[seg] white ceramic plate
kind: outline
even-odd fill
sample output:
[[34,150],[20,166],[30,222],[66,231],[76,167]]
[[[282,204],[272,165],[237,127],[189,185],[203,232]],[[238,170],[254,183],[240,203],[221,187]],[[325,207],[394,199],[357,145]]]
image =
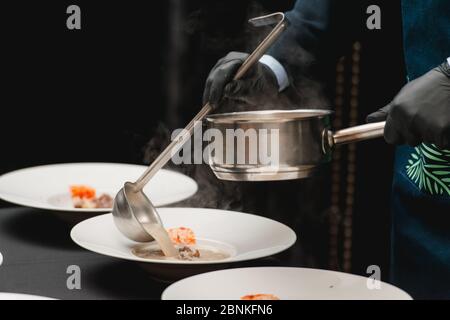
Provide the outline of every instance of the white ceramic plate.
[[112,214],[107,214],[85,220],[74,227],[71,232],[71,236],[75,243],[86,249],[97,253],[122,259],[136,261],[146,264],[146,268],[155,276],[160,278],[173,279],[206,271],[201,266],[221,265],[256,259],[273,255],[285,250],[294,244],[296,240],[296,236],[293,230],[281,223],[260,216],[230,211],[212,209],[190,208],[159,208],[158,212],[165,227],[170,228],[183,226],[193,229],[199,245],[209,245],[226,251],[231,256],[225,260],[209,261],[194,261],[143,259],[132,254],[131,250],[137,243],[127,239],[120,233],[114,224]]
[[380,289],[369,289],[367,285],[368,278],[355,275],[338,272],[317,269],[278,267],[257,267],[255,268],[242,268],[214,271],[190,277],[179,281],[169,286],[162,294],[162,300],[238,300],[242,297],[249,294],[272,294],[283,300],[394,300],[408,300],[412,298],[405,292],[389,284],[380,282]]
[[29,295],[25,294],[9,293],[0,293],[0,300],[54,300],[54,299],[46,297],[41,296]]
[[[146,167],[138,165],[106,163],[73,163],[71,164],[59,164],[34,167],[19,170],[5,174],[0,177],[0,199],[19,205],[49,210],[80,212],[110,212],[111,208],[91,209],[84,209],[74,208],[70,197],[69,186],[74,185],[87,185],[96,189],[98,194],[107,193],[113,198],[126,181],[134,181],[145,171]],[[183,174],[167,170],[160,170],[143,190],[156,206],[163,206],[183,200],[193,195],[197,190],[196,182]]]

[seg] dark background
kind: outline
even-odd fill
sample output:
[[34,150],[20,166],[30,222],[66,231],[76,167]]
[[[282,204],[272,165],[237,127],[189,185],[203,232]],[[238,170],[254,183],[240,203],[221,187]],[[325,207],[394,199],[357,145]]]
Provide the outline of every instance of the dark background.
[[[248,51],[252,36],[246,25],[246,19],[264,12],[285,11],[292,7],[294,1],[171,0],[167,1],[18,1],[1,6],[2,57],[2,88],[0,114],[0,174],[15,169],[47,163],[93,161],[144,163],[147,142],[169,130],[183,126],[200,107],[204,80],[215,61],[230,51]],[[325,168],[322,175],[310,180],[239,185],[239,205],[222,205],[218,199],[215,206],[233,208],[268,216],[286,222],[297,231],[299,239],[292,256],[296,264],[325,268],[329,267],[328,246],[329,169]],[[368,265],[377,264],[381,266],[383,279],[387,277],[389,258],[389,197],[392,174],[393,149],[381,140],[357,144],[356,186],[353,215],[353,239],[352,272],[364,274]],[[361,74],[359,108],[359,121],[364,123],[365,115],[386,104],[404,83],[401,35],[400,2],[383,0],[366,3],[380,5],[382,12],[382,30],[369,31],[361,24]],[[66,28],[66,7],[71,4],[80,5],[82,12],[82,30],[71,31]],[[356,2],[340,1],[343,6],[352,6]],[[161,137],[154,145],[165,144]],[[189,203],[201,206],[202,201]]]

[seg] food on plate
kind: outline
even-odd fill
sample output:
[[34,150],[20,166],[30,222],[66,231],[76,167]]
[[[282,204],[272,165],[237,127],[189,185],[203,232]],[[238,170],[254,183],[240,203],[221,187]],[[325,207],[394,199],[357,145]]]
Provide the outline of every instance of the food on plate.
[[172,228],[167,230],[167,233],[178,254],[174,256],[169,256],[165,255],[161,247],[156,241],[146,244],[139,244],[132,248],[132,253],[138,257],[146,259],[169,260],[201,261],[223,260],[227,258],[231,255],[223,251],[209,246],[208,247],[204,247],[196,245],[196,238],[193,230],[185,227],[180,227],[178,228]]
[[246,295],[242,297],[241,296],[241,300],[280,300],[278,297],[272,294],[249,294],[251,295]]
[[112,208],[113,204],[113,198],[107,194],[102,194],[98,197],[96,197],[96,190],[91,187],[83,185],[74,185],[69,187],[70,189],[73,206],[76,208],[92,209],[101,208]]
[[196,240],[195,235],[192,229],[184,227],[179,227],[177,228],[171,228],[167,230],[168,233],[171,240],[173,244],[177,244],[194,245],[196,244]]
[[180,247],[178,248],[179,254],[179,258],[182,260],[188,260],[192,261],[195,258],[200,258],[200,254],[199,250],[191,247],[185,246],[184,247]]
[[94,201],[96,205],[96,208],[112,208],[113,206],[113,198],[107,194],[101,194],[100,197],[96,198]]

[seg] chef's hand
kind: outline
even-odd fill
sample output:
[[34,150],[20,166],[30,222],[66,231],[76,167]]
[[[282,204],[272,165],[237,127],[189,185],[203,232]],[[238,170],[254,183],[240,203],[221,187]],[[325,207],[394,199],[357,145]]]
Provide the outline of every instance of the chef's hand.
[[271,70],[265,65],[259,62],[249,69],[242,78],[238,80],[233,80],[233,78],[240,67],[248,56],[248,54],[239,52],[231,52],[227,55],[218,61],[211,71],[206,81],[203,97],[203,103],[209,102],[214,107],[218,107],[224,98],[235,100],[252,105],[258,105],[266,103],[271,100],[274,102],[278,94],[278,84],[275,76]]
[[386,120],[386,125],[384,131],[384,136],[386,141],[391,144],[408,144],[414,146],[422,142],[435,144],[438,148],[445,149],[450,149],[450,78],[449,65],[445,63],[422,76],[412,81],[405,85],[390,104],[376,112],[371,114],[367,118],[367,122],[377,122]]

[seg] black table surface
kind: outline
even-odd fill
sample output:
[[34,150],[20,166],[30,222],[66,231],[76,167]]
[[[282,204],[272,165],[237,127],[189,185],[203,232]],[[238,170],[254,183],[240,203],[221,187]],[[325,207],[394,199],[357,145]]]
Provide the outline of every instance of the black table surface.
[[[0,292],[24,293],[49,297],[59,299],[160,299],[163,290],[170,284],[152,279],[147,272],[136,263],[100,255],[84,250],[73,243],[70,237],[70,230],[74,223],[60,218],[64,213],[58,215],[52,212],[28,208],[0,208],[0,251],[3,256],[3,263],[0,267]],[[79,266],[81,271],[81,289],[68,289],[67,282],[70,275],[66,272],[71,265]],[[245,264],[240,266],[282,265],[283,255]]]

